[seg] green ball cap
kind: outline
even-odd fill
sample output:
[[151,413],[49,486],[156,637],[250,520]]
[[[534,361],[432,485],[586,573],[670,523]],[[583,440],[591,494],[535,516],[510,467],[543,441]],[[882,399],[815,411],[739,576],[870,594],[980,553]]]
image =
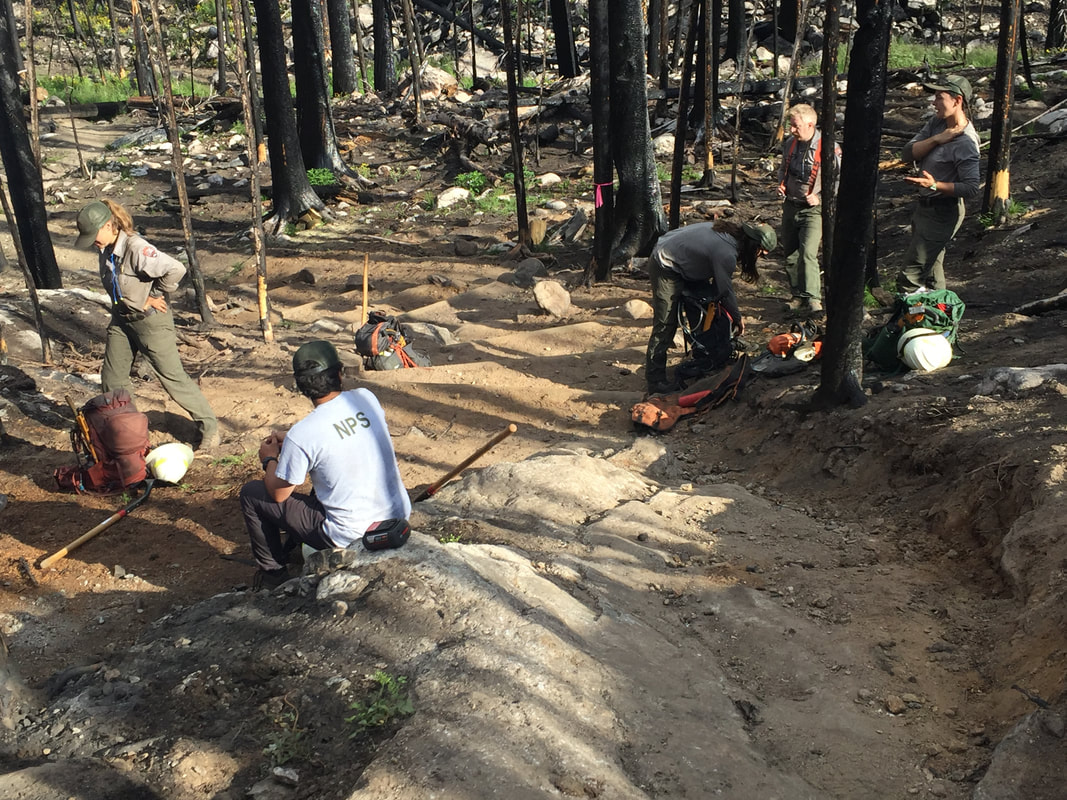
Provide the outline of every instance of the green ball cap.
[[957,75],[949,75],[942,80],[923,84],[924,88],[932,92],[944,91],[958,97],[963,97],[967,104],[971,102],[973,95],[973,91],[970,83],[965,77]]
[[768,252],[773,251],[777,245],[777,238],[774,229],[765,224],[747,223],[742,223],[742,228],[745,234],[759,244],[760,248]]
[[342,363],[335,348],[331,343],[321,340],[317,340],[303,344],[293,356],[293,371],[302,375],[309,375],[318,373],[334,367],[340,367]]
[[93,201],[84,207],[78,214],[77,223],[79,234],[74,246],[78,249],[84,249],[93,246],[97,235],[102,227],[112,218],[112,212],[103,202]]

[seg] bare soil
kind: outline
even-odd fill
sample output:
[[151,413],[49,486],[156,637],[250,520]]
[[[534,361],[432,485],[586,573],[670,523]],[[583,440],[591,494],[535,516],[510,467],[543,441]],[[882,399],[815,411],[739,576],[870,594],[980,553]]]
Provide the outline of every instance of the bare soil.
[[[703,557],[685,548],[643,588],[663,626],[692,630],[693,647],[760,704],[787,697],[797,710],[843,674],[862,669],[852,703],[885,734],[845,759],[806,740],[803,712],[783,727],[749,724],[750,743],[780,769],[830,797],[968,797],[1009,729],[1037,706],[1024,692],[1062,708],[1067,650],[1063,601],[1067,547],[1063,540],[1064,386],[1052,379],[1030,390],[977,395],[978,381],[993,368],[1061,363],[1065,313],[1028,317],[1011,313],[1019,304],[1067,289],[1063,265],[1067,151],[1058,139],[1021,139],[1015,143],[1011,185],[1032,210],[1003,229],[984,230],[972,209],[946,260],[949,283],[968,303],[957,360],[935,374],[866,375],[869,403],[861,409],[813,413],[806,406],[818,381],[817,366],[795,376],[754,381],[738,399],[656,440],[666,451],[652,464],[633,464],[634,471],[677,493],[712,487],[762,500],[727,526],[707,529]],[[620,313],[624,302],[648,297],[640,269],[619,268],[608,283],[579,287],[591,239],[545,250],[550,276],[572,288],[573,312],[563,321],[542,315],[530,290],[506,282],[514,221],[463,207],[439,213],[420,206],[421,195],[450,185],[440,166],[443,143],[367,106],[352,106],[355,161],[390,168],[382,188],[409,191],[411,201],[338,207],[330,224],[270,242],[268,266],[276,343],[261,342],[255,310],[245,194],[203,196],[193,208],[199,258],[216,311],[216,327],[201,331],[188,298],[175,298],[184,360],[216,411],[224,431],[221,452],[199,457],[180,487],[158,487],[147,504],[44,574],[32,566],[117,510],[123,499],[59,494],[50,473],[71,461],[65,394],[79,404],[92,395],[102,355],[103,309],[68,297],[46,300],[46,321],[55,334],[55,365],[37,363],[26,348],[13,347],[11,365],[0,369],[4,438],[0,483],[11,501],[0,514],[0,623],[13,661],[31,687],[62,689],[48,679],[71,667],[112,663],[138,641],[150,647],[152,621],[251,582],[252,567],[222,556],[251,557],[235,500],[241,484],[259,474],[256,445],[272,426],[289,424],[308,410],[288,376],[291,351],[310,338],[329,338],[341,348],[355,382],[372,388],[384,404],[407,486],[430,483],[512,421],[519,429],[477,464],[517,462],[550,448],[579,446],[605,454],[626,452],[635,442],[628,408],[641,397],[647,324]],[[72,168],[68,122],[59,122],[59,141],[46,141],[51,224],[66,286],[98,289],[94,256],[70,249],[76,212],[87,200],[106,196],[127,204],[150,240],[171,253],[180,250],[180,229],[162,169],[131,180],[114,171],[85,181]],[[361,292],[346,281],[362,269],[364,254],[371,260],[371,307],[449,328],[459,344],[416,340],[435,366],[402,372],[362,372],[348,332],[317,328],[314,323],[358,324]],[[748,587],[796,619],[774,633],[714,624],[698,608],[713,587]],[[765,261],[759,286],[739,285],[740,303],[756,345],[789,326],[780,258]],[[889,172],[879,199],[880,267],[891,276],[907,241],[909,193]],[[552,228],[593,203],[571,140],[542,148],[537,174],[554,171],[572,183],[564,211],[540,210]],[[153,442],[193,439],[193,426],[153,380],[136,380],[136,402],[150,417]],[[263,772],[262,742],[233,738],[209,759],[208,774],[227,775],[235,798]],[[779,212],[766,159],[747,153],[736,214],[776,221]],[[463,522],[461,544],[500,545],[536,562],[560,548],[528,531]],[[331,773],[349,744],[320,743],[298,797],[328,797],[329,777],[355,780],[364,759]],[[148,120],[129,117],[78,129],[87,154]],[[205,699],[187,695],[160,709],[157,726],[181,730],[184,717],[209,716]],[[30,318],[17,271],[0,273],[0,302]],[[680,686],[673,704],[643,711],[650,729],[671,730],[688,689]],[[640,783],[649,797],[680,797],[685,777],[657,773]],[[882,757],[911,759],[890,788],[866,780]],[[130,768],[166,797],[194,796],[195,786],[159,783],[150,766]],[[818,673],[797,684],[792,649],[821,653]],[[415,513],[416,528],[432,535],[458,535],[434,516]],[[557,776],[554,792],[597,797],[591,785]],[[48,763],[26,749],[5,755],[9,767]],[[898,124],[913,128],[926,99],[902,93],[914,101]],[[207,758],[177,743],[170,760]],[[493,796],[476,782],[455,797]],[[686,196],[704,201],[729,195],[721,188]],[[1019,797],[1063,797],[1054,785]],[[456,256],[459,241],[476,242],[475,256]],[[704,217],[696,203],[683,211],[687,222]],[[277,659],[292,657],[278,641]]]

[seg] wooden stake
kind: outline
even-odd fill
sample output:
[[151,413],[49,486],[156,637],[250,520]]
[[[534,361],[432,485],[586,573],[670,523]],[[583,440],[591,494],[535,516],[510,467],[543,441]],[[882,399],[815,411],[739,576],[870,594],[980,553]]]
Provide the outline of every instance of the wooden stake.
[[368,286],[369,264],[369,255],[365,254],[364,259],[362,287],[362,297],[361,326],[366,324],[368,319]]

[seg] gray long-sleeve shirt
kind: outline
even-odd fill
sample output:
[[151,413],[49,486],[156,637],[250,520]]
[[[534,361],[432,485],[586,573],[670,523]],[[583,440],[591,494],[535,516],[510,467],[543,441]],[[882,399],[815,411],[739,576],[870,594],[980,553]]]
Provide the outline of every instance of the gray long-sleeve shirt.
[[[980,182],[979,138],[972,123],[968,122],[962,133],[947,143],[935,146],[919,163],[920,168],[939,181],[954,183],[954,196],[968,200],[977,196]],[[943,119],[933,116],[905,146],[902,153],[903,161],[913,161],[912,145],[943,132],[948,126]],[[921,196],[929,197],[941,194],[933,190],[924,187],[920,192]]]
[[658,240],[653,250],[653,254],[665,269],[678,275],[685,281],[696,282],[711,282],[718,293],[718,301],[722,303],[733,320],[741,319],[741,314],[732,284],[732,275],[736,267],[738,256],[738,242],[732,235],[714,230],[712,222],[691,224],[665,233]]
[[[811,139],[807,141],[800,141],[791,136],[786,138],[783,144],[783,156],[778,171],[779,184],[784,185],[786,198],[802,203],[807,203],[808,194],[821,198],[821,179],[816,175],[815,183],[811,186],[811,175],[816,159],[822,145],[822,133],[817,127]],[[841,153],[840,147],[835,144],[835,163],[839,169]]]
[[159,251],[142,237],[120,231],[114,245],[101,251],[99,259],[99,273],[104,287],[115,305],[121,304],[134,311],[142,311],[149,296],[156,296],[175,291],[186,271],[185,266],[170,256]]

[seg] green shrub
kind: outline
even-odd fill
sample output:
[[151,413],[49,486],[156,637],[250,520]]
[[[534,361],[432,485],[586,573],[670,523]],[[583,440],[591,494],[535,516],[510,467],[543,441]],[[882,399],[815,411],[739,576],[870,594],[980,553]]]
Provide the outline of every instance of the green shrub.
[[476,171],[457,174],[454,181],[454,186],[465,188],[470,191],[473,195],[480,195],[485,189],[488,182],[486,177],[482,172]]
[[307,174],[309,182],[312,186],[331,186],[337,184],[336,176],[330,169],[324,168],[312,168],[307,170]]
[[367,699],[351,703],[349,709],[355,712],[351,717],[345,717],[345,721],[354,724],[356,729],[349,737],[353,738],[367,735],[376,729],[380,729],[400,718],[414,714],[414,706],[405,688],[406,678],[402,676],[393,676],[379,669],[371,678],[376,685]]

